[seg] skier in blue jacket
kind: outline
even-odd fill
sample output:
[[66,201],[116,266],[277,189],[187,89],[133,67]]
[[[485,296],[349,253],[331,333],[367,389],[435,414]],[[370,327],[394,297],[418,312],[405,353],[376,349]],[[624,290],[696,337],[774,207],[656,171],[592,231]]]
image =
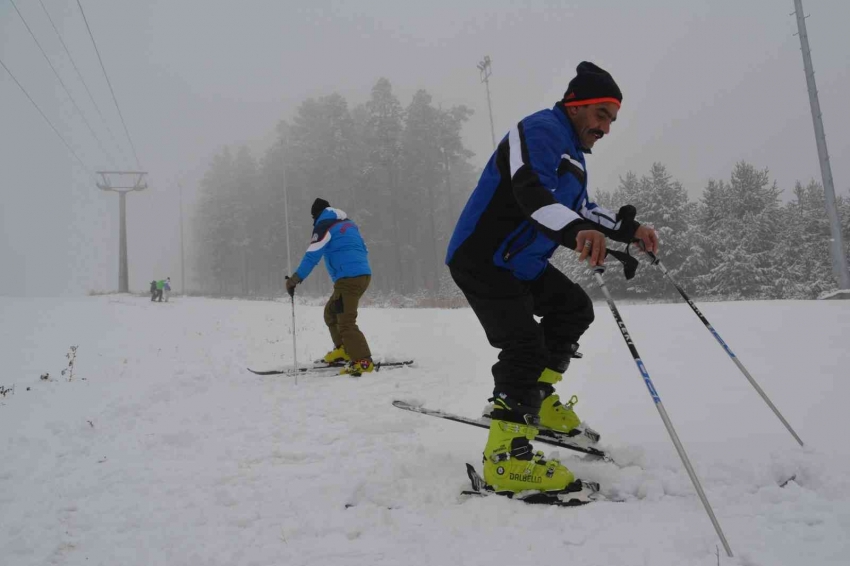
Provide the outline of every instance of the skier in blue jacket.
[[311,208],[314,225],[311,243],[296,272],[285,281],[288,294],[293,295],[296,286],[307,278],[320,259],[324,257],[326,268],[334,284],[334,291],[324,308],[324,319],[329,330],[334,347],[322,360],[328,363],[348,362],[339,373],[357,376],[374,370],[371,352],[365,337],[356,323],[358,304],[371,282],[371,271],[368,260],[368,251],[357,225],[347,217],[345,212],[331,207],[328,201],[317,197]]
[[590,445],[599,440],[599,434],[585,426],[574,413],[575,396],[563,405],[554,390],[578,349],[578,340],[594,319],[593,306],[585,291],[548,262],[559,245],[581,252],[579,260],[589,259],[592,266],[601,265],[605,260],[606,237],[628,243],[640,238],[649,251],[657,251],[656,231],[635,221],[635,207],[625,205],[615,214],[589,200],[585,157],[596,142],[608,133],[619,112],[623,94],[609,73],[589,62],[581,62],[562,99],[552,109],[542,110],[521,120],[502,141],[487,164],[456,225],[446,259],[451,274],[483,326],[490,344],[501,351],[492,371],[495,383],[489,436],[484,451],[484,481],[499,491],[515,493],[528,490],[576,492],[582,490],[581,482],[558,460],[544,460],[543,452],[534,452],[531,442],[541,426],[567,434]]

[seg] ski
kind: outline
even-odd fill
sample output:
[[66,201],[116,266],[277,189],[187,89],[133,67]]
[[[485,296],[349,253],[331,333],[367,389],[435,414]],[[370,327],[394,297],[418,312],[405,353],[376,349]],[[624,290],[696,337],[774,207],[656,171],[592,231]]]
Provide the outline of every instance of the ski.
[[324,372],[330,373],[330,370],[338,370],[345,366],[342,365],[321,365],[305,366],[294,368],[289,368],[266,370],[257,370],[249,367],[247,370],[252,373],[263,376],[270,375],[292,375],[311,372],[323,373]]
[[[311,374],[326,375],[324,374],[336,375],[345,365],[345,363],[336,362],[331,364],[318,364],[293,368],[287,368],[268,370],[257,370],[250,368],[246,368],[252,373],[259,375],[296,375]],[[375,371],[397,369],[410,366],[414,363],[413,359],[403,361],[393,361],[375,362]]]
[[487,485],[472,465],[466,463],[467,473],[472,485],[471,489],[462,491],[460,495],[469,496],[484,496],[497,495],[531,504],[538,504],[568,507],[580,506],[596,501],[608,501],[600,492],[600,487],[599,483],[580,480],[576,480],[564,490],[546,492],[532,490],[521,492],[498,492],[491,486]]
[[[554,446],[590,455],[613,463],[613,459],[602,450],[591,446],[584,446],[574,438],[562,433],[548,429],[538,427],[539,433],[534,439]],[[474,419],[446,412],[415,406],[400,400],[394,400],[393,405],[398,408],[405,410],[487,429],[491,426],[489,419]]]

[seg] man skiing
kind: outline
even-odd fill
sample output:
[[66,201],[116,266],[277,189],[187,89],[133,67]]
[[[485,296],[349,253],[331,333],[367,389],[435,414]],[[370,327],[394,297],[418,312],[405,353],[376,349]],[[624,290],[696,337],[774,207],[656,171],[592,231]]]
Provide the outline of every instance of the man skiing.
[[608,132],[619,111],[623,94],[609,73],[591,63],[582,61],[562,100],[551,109],[539,111],[521,120],[501,142],[485,168],[456,225],[445,259],[451,274],[480,321],[491,345],[500,350],[499,360],[492,368],[495,383],[489,435],[484,451],[484,481],[498,492],[544,491],[549,492],[581,490],[581,484],[569,469],[556,460],[545,460],[542,452],[534,452],[531,443],[540,426],[598,441],[598,435],[584,426],[574,411],[575,396],[565,406],[554,391],[578,348],[578,340],[594,319],[592,303],[584,290],[551,265],[548,260],[560,244],[581,253],[579,261],[589,260],[593,267],[605,261],[606,236],[626,244],[640,238],[650,252],[658,250],[655,230],[634,221],[635,207],[623,206],[616,215],[588,200],[585,155]]
[[328,201],[317,197],[311,208],[314,225],[311,243],[297,270],[286,282],[288,294],[293,295],[296,286],[307,278],[321,257],[324,256],[326,268],[334,284],[334,290],[324,309],[324,319],[335,347],[322,358],[325,363],[348,362],[339,373],[358,376],[365,372],[372,372],[374,368],[370,350],[365,337],[356,323],[359,300],[367,290],[371,280],[371,271],[368,260],[368,251],[357,227],[342,210],[331,208]]

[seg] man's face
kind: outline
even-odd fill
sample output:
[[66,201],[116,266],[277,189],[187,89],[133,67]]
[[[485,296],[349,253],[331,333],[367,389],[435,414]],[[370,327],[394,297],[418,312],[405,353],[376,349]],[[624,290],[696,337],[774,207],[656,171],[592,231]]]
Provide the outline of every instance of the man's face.
[[584,148],[591,149],[597,140],[609,133],[612,122],[616,120],[619,108],[612,101],[588,105],[567,107],[568,114]]

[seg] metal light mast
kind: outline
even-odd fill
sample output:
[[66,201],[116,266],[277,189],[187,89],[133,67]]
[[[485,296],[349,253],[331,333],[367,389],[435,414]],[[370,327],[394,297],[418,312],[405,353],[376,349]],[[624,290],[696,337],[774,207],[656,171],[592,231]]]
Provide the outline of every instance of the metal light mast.
[[480,70],[481,82],[485,83],[486,89],[489,115],[491,130],[491,136],[494,149],[495,151],[496,145],[492,109],[489,85],[489,78],[492,73],[491,64],[491,60],[489,56],[485,56],[483,60],[477,64],[477,68]]
[[839,289],[850,289],[850,276],[843,246],[840,221],[835,202],[835,191],[827,147],[821,111],[818,96],[805,21],[806,17],[803,13],[802,0],[794,0],[795,12],[800,40],[812,116],[823,184],[826,210],[830,225],[831,235],[830,247],[832,256],[833,269]]

